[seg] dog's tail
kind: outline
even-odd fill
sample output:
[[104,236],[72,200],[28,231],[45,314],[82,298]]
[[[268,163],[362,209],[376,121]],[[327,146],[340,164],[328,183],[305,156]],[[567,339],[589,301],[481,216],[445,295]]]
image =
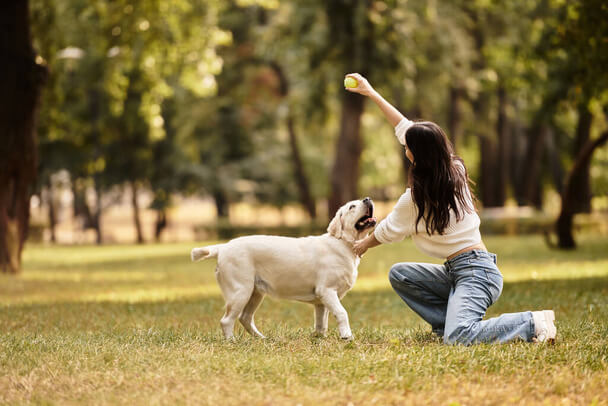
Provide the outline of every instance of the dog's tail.
[[219,252],[219,248],[225,244],[220,244],[218,245],[214,245],[192,249],[191,254],[191,260],[194,262],[210,258],[217,258]]

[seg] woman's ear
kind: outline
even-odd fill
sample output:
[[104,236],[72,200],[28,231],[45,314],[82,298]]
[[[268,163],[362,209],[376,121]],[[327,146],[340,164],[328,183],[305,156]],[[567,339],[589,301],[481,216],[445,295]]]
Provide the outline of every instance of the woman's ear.
[[334,217],[329,224],[327,231],[330,235],[335,237],[336,238],[340,239],[342,235],[343,226],[342,223],[342,212],[343,211],[339,210],[338,211]]

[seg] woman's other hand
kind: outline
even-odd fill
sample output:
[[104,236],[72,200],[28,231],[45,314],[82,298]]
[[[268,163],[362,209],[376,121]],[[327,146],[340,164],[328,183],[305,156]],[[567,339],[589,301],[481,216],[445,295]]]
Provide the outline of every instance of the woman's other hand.
[[363,256],[368,249],[379,245],[379,242],[375,238],[374,234],[372,233],[364,238],[355,242],[353,246],[353,252],[359,257]]
[[357,73],[351,73],[346,75],[346,77],[351,77],[357,81],[358,86],[353,88],[345,87],[345,89],[351,92],[358,93],[365,96],[370,96],[376,92],[369,83],[366,78],[361,75]]
[[370,248],[376,247],[381,244],[375,237],[373,232],[366,237],[360,240],[354,242],[353,251],[356,255],[360,257]]
[[368,247],[366,242],[366,238],[361,240],[355,241],[354,245],[353,246],[353,251],[357,256],[361,257],[367,251]]

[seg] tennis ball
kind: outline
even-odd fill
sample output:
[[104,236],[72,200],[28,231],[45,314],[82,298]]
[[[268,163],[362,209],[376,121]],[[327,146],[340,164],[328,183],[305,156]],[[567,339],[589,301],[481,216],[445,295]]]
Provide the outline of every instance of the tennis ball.
[[346,77],[344,80],[344,86],[347,88],[354,88],[358,87],[358,81],[351,77]]

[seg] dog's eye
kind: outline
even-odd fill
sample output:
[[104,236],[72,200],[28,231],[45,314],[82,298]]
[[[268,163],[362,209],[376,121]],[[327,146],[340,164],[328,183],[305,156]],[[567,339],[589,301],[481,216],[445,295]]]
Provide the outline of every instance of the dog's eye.
[[349,210],[352,210],[355,206],[356,205],[351,205],[349,208]]

